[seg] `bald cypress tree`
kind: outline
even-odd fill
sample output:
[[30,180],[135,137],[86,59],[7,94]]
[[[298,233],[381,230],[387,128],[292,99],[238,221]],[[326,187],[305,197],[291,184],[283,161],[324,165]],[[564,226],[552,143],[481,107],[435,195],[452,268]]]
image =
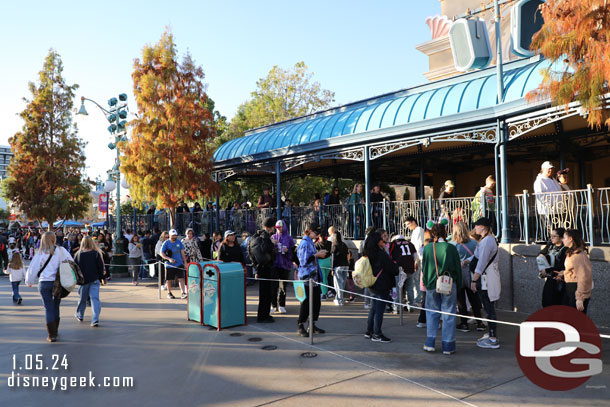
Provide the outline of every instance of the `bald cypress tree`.
[[63,65],[59,54],[51,48],[45,60],[37,83],[29,82],[30,99],[24,98],[27,107],[19,114],[24,122],[22,130],[9,139],[14,155],[8,168],[8,176],[5,186],[5,196],[30,218],[49,221],[49,229],[56,219],[79,218],[85,214],[91,200],[88,186],[83,173],[85,166],[84,143],[78,136],[77,128],[73,121],[72,113],[74,93],[78,85],[68,85],[62,75]]

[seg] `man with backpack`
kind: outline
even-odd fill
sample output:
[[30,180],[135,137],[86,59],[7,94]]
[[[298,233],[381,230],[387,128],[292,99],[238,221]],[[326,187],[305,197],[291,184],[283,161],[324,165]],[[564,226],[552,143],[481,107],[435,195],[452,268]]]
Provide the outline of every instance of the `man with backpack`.
[[259,280],[259,302],[257,316],[257,322],[262,323],[272,323],[276,321],[270,315],[273,282],[264,279],[273,279],[278,277],[274,273],[275,250],[276,246],[271,239],[271,236],[274,232],[275,220],[272,218],[266,218],[263,224],[263,230],[257,232],[250,240],[248,244],[248,254],[255,270],[255,278],[260,278],[264,280]]
[[[414,287],[416,283],[415,274],[417,270],[417,252],[415,246],[402,235],[395,235],[392,239],[390,247],[390,255],[393,261],[398,265],[399,271],[399,276],[397,276],[397,283],[398,297],[399,303],[404,297],[404,293],[406,289],[408,305],[414,305]],[[393,310],[396,314],[399,308],[393,303]],[[403,280],[401,285],[401,280]]]

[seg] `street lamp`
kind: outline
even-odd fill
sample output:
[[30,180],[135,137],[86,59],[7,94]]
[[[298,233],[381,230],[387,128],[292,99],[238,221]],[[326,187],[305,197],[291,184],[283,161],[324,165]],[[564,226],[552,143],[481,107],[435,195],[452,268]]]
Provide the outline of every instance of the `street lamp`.
[[96,102],[83,96],[81,99],[81,106],[76,115],[88,115],[85,105],[85,101],[89,101],[98,107],[104,114],[109,124],[108,130],[115,140],[108,145],[110,150],[116,149],[116,160],[115,165],[112,170],[108,172],[110,177],[106,183],[104,188],[107,192],[111,192],[116,186],[116,236],[114,240],[114,251],[111,263],[116,267],[111,267],[111,273],[116,275],[121,274],[127,274],[125,253],[122,246],[122,240],[120,204],[120,152],[117,146],[119,142],[127,140],[126,136],[127,114],[127,94],[121,93],[117,97],[113,97],[108,100],[109,109],[106,109]]

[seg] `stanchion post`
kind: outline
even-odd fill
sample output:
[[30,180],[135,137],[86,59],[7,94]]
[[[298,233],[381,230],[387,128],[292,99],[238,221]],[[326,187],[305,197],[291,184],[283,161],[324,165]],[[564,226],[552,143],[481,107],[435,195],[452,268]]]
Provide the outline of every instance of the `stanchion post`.
[[313,280],[311,277],[309,280],[309,333],[310,345],[314,345],[314,338],[313,340],[314,331],[313,327],[314,323],[313,318],[313,297],[314,293],[313,286]]
[[524,227],[524,231],[525,237],[524,235],[525,244],[528,245],[529,243],[529,212],[528,201],[529,203],[528,196],[528,190],[523,190],[523,209]]
[[[162,265],[159,261],[154,267],[157,269],[158,277],[158,299],[161,299],[161,287],[162,283],[161,274],[161,269]],[[157,267],[157,265],[158,263],[159,267]]]

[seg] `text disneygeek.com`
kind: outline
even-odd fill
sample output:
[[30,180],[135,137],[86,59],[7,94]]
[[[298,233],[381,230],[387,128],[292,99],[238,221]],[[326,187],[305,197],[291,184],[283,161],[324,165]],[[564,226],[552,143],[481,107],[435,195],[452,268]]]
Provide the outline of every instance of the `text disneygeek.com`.
[[54,391],[56,390],[63,391],[75,388],[134,388],[134,381],[133,377],[125,376],[110,376],[96,377],[91,370],[86,376],[49,376],[37,374],[46,371],[64,371],[68,370],[68,360],[66,355],[53,354],[49,357],[41,354],[27,354],[22,357],[13,354],[12,363],[12,371],[8,378],[7,383],[9,388],[47,388]]

